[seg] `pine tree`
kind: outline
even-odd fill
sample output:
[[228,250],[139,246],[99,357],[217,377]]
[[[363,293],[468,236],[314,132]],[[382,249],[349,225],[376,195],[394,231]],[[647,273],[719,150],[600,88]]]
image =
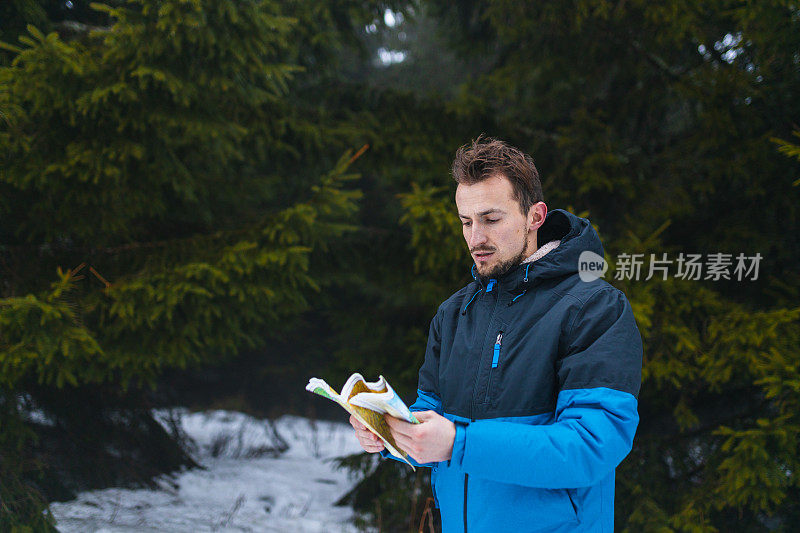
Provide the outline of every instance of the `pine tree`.
[[104,419],[107,410],[120,406],[128,390],[151,384],[165,368],[181,368],[232,356],[243,348],[263,345],[276,328],[308,307],[308,297],[320,289],[309,269],[310,255],[348,231],[360,192],[347,189],[348,168],[359,155],[348,150],[315,179],[293,184],[289,176],[265,172],[271,159],[288,158],[294,149],[286,143],[288,84],[299,68],[285,61],[294,53],[287,38],[297,20],[282,15],[275,2],[140,0],[119,7],[95,6],[113,21],[112,27],[87,31],[67,40],[29,25],[19,45],[2,45],[16,56],[0,73],[0,215],[4,272],[0,308],[0,364],[4,437],[2,455],[4,490],[0,522],[41,524],[43,520],[33,483],[35,459],[28,448],[37,440],[20,420],[26,416],[18,399],[24,397],[62,424],[79,424],[82,414],[59,409],[94,386],[106,394],[101,404],[80,406]]

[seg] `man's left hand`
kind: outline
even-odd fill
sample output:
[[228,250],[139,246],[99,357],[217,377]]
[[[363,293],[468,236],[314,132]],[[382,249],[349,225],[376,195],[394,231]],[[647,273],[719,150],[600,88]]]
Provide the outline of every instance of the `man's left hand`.
[[455,434],[455,426],[452,422],[433,411],[421,411],[413,413],[421,424],[412,424],[388,415],[384,416],[397,445],[419,463],[426,463],[444,461],[451,458]]

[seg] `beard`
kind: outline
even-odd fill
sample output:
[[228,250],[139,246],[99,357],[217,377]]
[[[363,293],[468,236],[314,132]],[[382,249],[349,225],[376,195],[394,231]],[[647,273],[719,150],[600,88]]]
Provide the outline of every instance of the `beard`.
[[527,250],[529,240],[527,236],[520,251],[515,256],[508,260],[499,263],[490,268],[489,270],[482,273],[479,271],[476,264],[477,277],[485,287],[490,279],[498,279],[520,264],[526,257],[525,251]]

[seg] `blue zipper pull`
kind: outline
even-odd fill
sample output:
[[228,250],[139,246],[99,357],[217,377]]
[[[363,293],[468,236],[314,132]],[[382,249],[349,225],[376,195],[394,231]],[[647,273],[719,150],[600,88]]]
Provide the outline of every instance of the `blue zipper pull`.
[[494,347],[492,364],[492,368],[496,368],[498,365],[501,346],[502,340],[502,332],[500,332],[497,337]]

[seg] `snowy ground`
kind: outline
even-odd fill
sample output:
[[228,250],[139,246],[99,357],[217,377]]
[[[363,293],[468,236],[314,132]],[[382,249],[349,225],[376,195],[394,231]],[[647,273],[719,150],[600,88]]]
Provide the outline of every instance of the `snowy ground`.
[[157,417],[168,427],[171,414],[176,426],[194,440],[193,457],[207,469],[196,469],[158,478],[159,490],[108,489],[81,493],[71,502],[50,504],[60,532],[156,532],[249,531],[288,532],[355,532],[352,508],[332,505],[355,484],[345,470],[337,471],[329,459],[361,451],[348,423],[311,422],[304,418],[285,416],[272,423],[229,411],[193,413],[178,409],[156,412]]

